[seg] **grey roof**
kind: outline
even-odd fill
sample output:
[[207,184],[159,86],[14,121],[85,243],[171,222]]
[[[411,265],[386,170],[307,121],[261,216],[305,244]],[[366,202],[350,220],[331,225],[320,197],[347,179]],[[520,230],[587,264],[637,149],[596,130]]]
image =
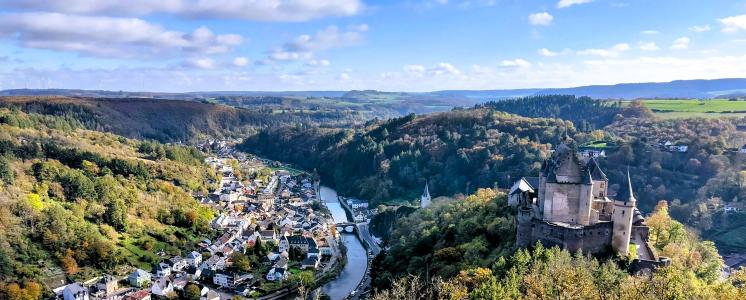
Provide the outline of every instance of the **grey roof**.
[[596,180],[608,180],[608,179],[604,172],[602,171],[595,158],[591,158],[586,166],[586,167],[591,173],[593,179]]
[[78,283],[74,283],[65,287],[64,291],[67,291],[73,294],[86,293],[89,291]]
[[636,198],[634,196],[633,190],[631,182],[631,177],[628,169],[627,176],[627,184],[621,187],[616,199],[626,202],[636,202]]

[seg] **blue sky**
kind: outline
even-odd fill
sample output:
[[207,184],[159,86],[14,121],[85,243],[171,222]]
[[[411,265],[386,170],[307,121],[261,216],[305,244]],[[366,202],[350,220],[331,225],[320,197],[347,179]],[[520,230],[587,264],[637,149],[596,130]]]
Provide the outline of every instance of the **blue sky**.
[[74,88],[115,90],[184,91],[213,90],[327,90],[372,89],[404,91],[424,91],[448,89],[490,89],[568,86],[746,76],[746,0],[429,0],[389,1],[355,0],[54,0],[0,0],[0,88]]

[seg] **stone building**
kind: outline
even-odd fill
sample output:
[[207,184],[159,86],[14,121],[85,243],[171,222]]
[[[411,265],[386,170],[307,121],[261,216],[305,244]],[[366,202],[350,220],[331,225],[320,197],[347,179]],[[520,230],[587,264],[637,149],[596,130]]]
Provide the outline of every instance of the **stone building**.
[[593,156],[582,158],[566,142],[562,142],[555,150],[551,157],[544,162],[539,177],[523,177],[514,184],[509,195],[509,203],[518,207],[516,244],[520,247],[528,247],[539,241],[546,246],[553,246],[557,245],[574,252],[580,250],[586,253],[597,254],[611,251],[621,256],[628,256],[631,250],[635,252],[640,265],[659,265],[668,263],[667,258],[659,258],[648,242],[648,228],[642,215],[637,208],[629,176],[615,199],[610,199],[608,195],[608,179]]

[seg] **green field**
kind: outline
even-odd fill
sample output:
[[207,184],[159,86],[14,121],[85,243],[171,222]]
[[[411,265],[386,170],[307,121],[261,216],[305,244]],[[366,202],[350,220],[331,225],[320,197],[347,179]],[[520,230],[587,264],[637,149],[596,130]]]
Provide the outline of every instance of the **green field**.
[[654,111],[657,116],[664,118],[680,118],[703,117],[710,118],[733,117],[746,117],[746,101],[731,101],[723,99],[699,100],[643,100],[643,104]]

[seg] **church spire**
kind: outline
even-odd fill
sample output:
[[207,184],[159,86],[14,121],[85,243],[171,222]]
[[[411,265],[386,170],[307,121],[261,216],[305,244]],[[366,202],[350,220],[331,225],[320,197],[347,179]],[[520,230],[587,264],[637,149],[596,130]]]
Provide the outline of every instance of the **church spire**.
[[423,193],[421,197],[421,207],[423,208],[429,206],[431,199],[430,192],[429,194],[428,182],[426,181],[425,187]]

